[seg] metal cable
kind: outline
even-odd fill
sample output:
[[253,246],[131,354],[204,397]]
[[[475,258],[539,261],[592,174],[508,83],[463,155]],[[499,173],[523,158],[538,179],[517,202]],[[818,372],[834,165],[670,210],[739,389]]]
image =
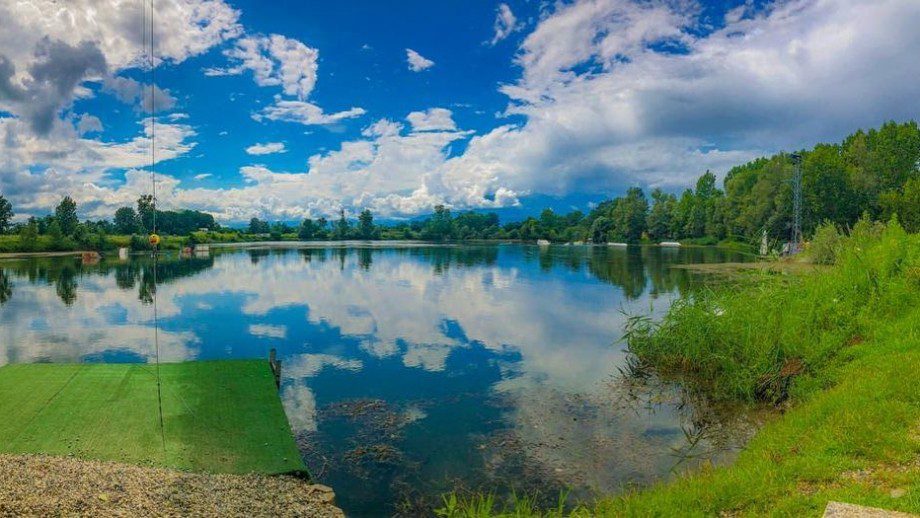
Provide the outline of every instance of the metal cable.
[[[150,34],[149,58],[148,63],[150,75],[150,139],[151,143],[150,156],[151,181],[152,189],[152,234],[157,234],[157,182],[155,169],[156,161],[156,115],[155,92],[154,34],[154,0],[150,0]],[[153,310],[156,376],[159,420],[162,445],[165,452],[166,446],[162,399],[162,392],[160,370],[160,350],[158,338],[158,306],[157,301],[158,245],[153,243]],[[143,1],[144,20],[144,31],[146,37],[146,0]]]

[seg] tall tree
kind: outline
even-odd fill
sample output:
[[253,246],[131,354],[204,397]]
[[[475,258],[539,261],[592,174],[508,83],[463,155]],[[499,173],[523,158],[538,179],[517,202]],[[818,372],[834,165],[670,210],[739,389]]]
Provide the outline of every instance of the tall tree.
[[305,218],[301,224],[298,230],[298,235],[299,239],[304,240],[308,240],[316,238],[318,233],[318,226],[311,218]]
[[14,215],[11,203],[0,194],[0,234],[6,233],[9,230],[11,221]]
[[610,216],[611,226],[607,239],[634,243],[640,241],[646,229],[646,221],[648,209],[648,203],[641,188],[633,187],[627,191],[626,196],[617,199]]
[[117,209],[114,216],[114,221],[115,231],[120,234],[133,234],[139,232],[139,222],[137,212],[131,207],[122,207]]
[[24,225],[20,228],[19,235],[21,246],[26,251],[33,251],[36,247],[39,233],[38,226],[36,219],[33,217]]
[[270,226],[268,222],[260,220],[259,218],[253,217],[249,223],[248,232],[251,234],[265,234],[270,233]]
[[334,230],[334,235],[335,239],[342,240],[347,239],[349,234],[350,228],[349,222],[346,218],[344,209],[342,208],[340,211],[340,216],[338,221],[336,222]]
[[77,205],[71,197],[65,196],[57,206],[55,210],[55,219],[60,227],[60,231],[66,236],[72,235],[76,229],[79,222],[77,214]]
[[423,230],[423,236],[428,239],[437,240],[448,240],[454,238],[454,222],[449,208],[439,204],[434,207],[434,214],[427,222]]
[[372,212],[368,209],[364,209],[359,215],[359,221],[358,230],[359,234],[362,239],[370,239],[374,237],[374,225]]
[[152,232],[158,229],[154,229],[155,213],[155,209],[154,200],[152,195],[142,195],[137,201],[137,211],[141,226],[142,226],[142,231]]
[[666,193],[657,187],[651,192],[652,204],[646,220],[647,229],[649,236],[652,240],[659,241],[671,237],[672,223],[673,215],[677,202],[676,197],[672,194]]

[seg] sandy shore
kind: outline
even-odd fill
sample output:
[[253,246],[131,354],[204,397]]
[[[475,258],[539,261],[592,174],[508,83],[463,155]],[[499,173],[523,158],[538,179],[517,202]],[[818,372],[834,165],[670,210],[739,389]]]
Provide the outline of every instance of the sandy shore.
[[334,494],[330,488],[287,476],[239,475],[211,475],[70,458],[18,455],[0,455],[0,516],[247,516],[344,517],[344,513],[334,504]]

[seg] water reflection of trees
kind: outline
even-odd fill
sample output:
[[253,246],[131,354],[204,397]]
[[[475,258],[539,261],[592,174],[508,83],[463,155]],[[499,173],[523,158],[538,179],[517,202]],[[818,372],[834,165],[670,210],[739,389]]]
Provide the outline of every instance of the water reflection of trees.
[[747,260],[742,254],[706,247],[671,248],[652,246],[631,246],[626,248],[603,246],[553,246],[525,249],[524,256],[527,260],[538,260],[541,270],[549,271],[555,268],[563,268],[575,272],[585,269],[598,279],[621,288],[625,297],[630,300],[640,298],[647,290],[652,295],[676,292],[682,294],[691,288],[695,279],[687,269],[671,267],[680,264],[725,262]]
[[5,270],[0,269],[0,305],[6,303],[12,296],[12,282],[7,276],[4,271]]
[[[430,265],[435,275],[442,275],[454,268],[466,268],[497,265],[500,255],[505,254],[511,261],[521,258],[526,262],[536,262],[544,273],[558,268],[573,272],[587,272],[596,278],[620,288],[627,299],[635,300],[647,292],[653,296],[664,293],[684,293],[693,286],[694,275],[686,269],[670,267],[677,264],[710,263],[747,260],[743,254],[707,247],[668,248],[664,247],[553,246],[549,247],[525,246],[504,251],[505,247],[492,245],[476,246],[432,246],[393,248],[304,248],[296,251],[305,262],[322,263],[333,258],[337,260],[340,270],[346,270],[352,255],[359,269],[367,271],[373,268],[376,254],[410,258]],[[151,303],[155,291],[152,257],[137,256],[128,261],[105,260],[95,265],[84,265],[77,257],[57,258],[34,258],[6,263],[0,271],[0,304],[10,301],[13,291],[12,278],[26,278],[31,283],[53,284],[60,299],[68,306],[76,301],[80,277],[87,275],[113,275],[116,285],[123,290],[138,289],[139,300]],[[214,256],[183,258],[173,254],[159,257],[156,285],[191,276],[213,267]],[[246,249],[252,265],[257,265],[262,259],[294,253],[290,249]]]
[[[152,257],[136,257],[128,261],[115,261],[105,260],[95,264],[83,264],[79,258],[73,257],[64,258],[34,258],[12,262],[4,265],[0,272],[0,303],[7,302],[12,296],[12,278],[22,278],[33,284],[47,284],[54,285],[56,293],[65,306],[76,303],[81,278],[85,276],[113,276],[117,287],[124,290],[138,288],[138,295],[140,300],[147,303],[152,302],[152,296],[155,291],[153,270],[154,266]],[[156,284],[163,284],[194,275],[213,266],[214,262],[213,258],[181,258],[177,256],[162,256],[158,259],[156,280]]]

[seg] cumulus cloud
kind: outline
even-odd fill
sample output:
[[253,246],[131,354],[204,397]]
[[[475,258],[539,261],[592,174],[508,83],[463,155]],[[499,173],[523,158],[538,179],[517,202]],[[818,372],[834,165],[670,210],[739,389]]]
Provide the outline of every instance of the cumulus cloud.
[[414,72],[419,72],[428,69],[435,65],[434,61],[428,59],[419,54],[417,51],[408,48],[406,49],[408,68]]
[[81,136],[90,133],[103,131],[103,126],[99,118],[89,114],[83,113],[77,121],[77,131]]
[[[841,1],[797,0],[772,4],[766,9],[728,13],[723,29],[704,27],[695,2],[612,0],[582,0],[552,5],[522,42],[514,60],[521,74],[499,89],[509,100],[499,127],[476,135],[458,130],[448,109],[436,108],[410,113],[406,125],[384,118],[365,127],[359,138],[342,142],[337,149],[310,156],[305,171],[279,172],[255,165],[241,168],[244,186],[224,189],[175,188],[171,198],[182,205],[207,210],[225,220],[245,220],[253,216],[294,218],[366,207],[388,216],[427,212],[438,202],[457,208],[507,206],[532,193],[561,195],[577,192],[620,192],[629,184],[682,188],[707,168],[721,175],[731,166],[765,153],[842,137],[856,128],[877,125],[887,119],[916,117],[920,110],[915,78],[920,76],[920,31],[920,4],[911,0]],[[132,146],[144,144],[144,135],[125,142],[92,142],[79,136],[72,123],[49,129],[49,143],[40,144],[24,129],[23,112],[13,112],[18,118],[0,120],[6,139],[0,159],[1,179],[20,193],[45,189],[45,185],[71,185],[89,200],[119,195],[124,187],[106,176],[96,164],[66,182],[62,180],[84,158],[83,167],[102,155],[102,164],[142,164]],[[277,96],[272,103],[252,115],[256,120],[328,125],[366,114],[362,107],[329,113],[310,101]],[[310,94],[309,74],[285,76],[272,50],[258,46],[259,55],[270,62],[240,59],[234,64],[280,86],[286,96]],[[0,60],[0,93],[9,105],[21,94],[34,51]],[[179,156],[193,146],[191,127],[172,124],[171,156]],[[432,62],[407,49],[409,64],[430,66]],[[29,159],[54,170],[44,175],[29,170]],[[110,65],[123,58],[109,56],[108,43],[98,45]],[[451,143],[470,138],[460,154],[452,152]],[[291,44],[291,54],[304,58],[303,49]]]
[[287,150],[284,143],[278,142],[272,142],[263,144],[259,143],[255,144],[246,148],[246,153],[252,155],[263,155],[277,153],[285,153]]
[[0,55],[0,109],[4,109],[23,118],[36,134],[45,135],[49,133],[61,110],[72,102],[77,87],[86,79],[104,74],[107,68],[105,57],[93,42],[85,42],[72,46],[61,41],[42,39],[36,47],[33,59],[28,68],[28,73],[16,80],[16,64],[5,56]]
[[363,116],[366,112],[363,108],[355,107],[343,111],[327,114],[318,106],[309,102],[288,100],[276,96],[274,104],[268,106],[259,112],[253,114],[253,119],[260,122],[265,120],[295,122],[305,125],[329,125],[343,120]]
[[[0,48],[19,68],[29,61],[34,48],[48,35],[71,46],[78,46],[86,42],[93,42],[100,50],[110,68],[117,70],[140,65],[144,61],[143,26],[145,2],[124,2],[120,0],[72,0],[65,2],[54,0],[31,0],[27,2],[0,2],[0,20],[4,20],[3,30],[0,34]],[[239,36],[243,28],[238,24],[239,12],[220,0],[157,0],[153,26],[157,50],[156,65],[164,61],[178,63],[197,55],[226,40]]]
[[307,46],[297,40],[276,34],[268,36],[252,36],[239,39],[233,48],[224,51],[224,55],[238,64],[225,68],[206,68],[204,73],[211,76],[230,75],[238,75],[248,70],[252,72],[256,83],[261,86],[282,86],[285,95],[295,96],[301,101],[308,98],[316,83],[318,64],[318,50]]
[[[134,105],[135,109],[147,113],[168,111],[174,109],[177,99],[173,97],[168,89],[163,89],[155,85],[144,84],[127,77],[114,76],[105,80],[104,89],[112,94],[123,103]],[[172,114],[180,117],[185,114]]]
[[414,131],[449,130],[456,130],[456,125],[452,118],[452,111],[442,108],[432,108],[425,111],[421,111],[411,112],[406,118],[410,123]]
[[[55,126],[48,135],[40,136],[31,131],[26,122],[12,117],[0,118],[0,190],[17,208],[21,216],[40,215],[58,202],[65,192],[79,202],[82,216],[110,218],[113,211],[119,206],[132,205],[138,196],[149,191],[149,173],[135,169],[150,165],[150,153],[153,119],[148,118],[140,122],[142,129],[140,135],[120,141],[83,138],[71,124]],[[157,149],[157,164],[188,153],[197,144],[192,140],[197,133],[189,126],[158,121],[156,127]],[[114,169],[127,169],[123,181],[115,181],[107,173]],[[162,186],[175,186],[179,181],[165,175],[159,175]]]
[[514,32],[521,29],[523,25],[519,25],[516,18],[511,9],[507,4],[503,3],[497,7],[495,20],[493,25],[494,35],[489,44],[494,46],[495,45],[509,36]]

